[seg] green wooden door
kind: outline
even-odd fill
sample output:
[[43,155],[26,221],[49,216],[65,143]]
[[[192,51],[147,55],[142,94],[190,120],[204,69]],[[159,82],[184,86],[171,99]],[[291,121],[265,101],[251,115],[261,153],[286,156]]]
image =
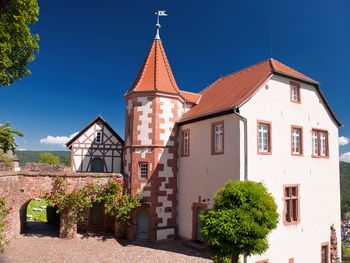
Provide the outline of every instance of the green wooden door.
[[104,217],[103,204],[99,203],[98,204],[94,204],[90,209],[90,225],[95,226],[100,226],[104,224]]
[[96,158],[91,161],[91,172],[99,173],[104,172],[104,164],[103,160],[99,158]]
[[201,233],[201,227],[199,217],[200,214],[203,209],[199,209],[201,208],[197,209],[196,214],[196,240],[202,242],[204,242],[204,239]]
[[137,215],[136,220],[136,238],[139,239],[148,239],[149,237],[149,218],[148,213],[144,211],[140,211]]

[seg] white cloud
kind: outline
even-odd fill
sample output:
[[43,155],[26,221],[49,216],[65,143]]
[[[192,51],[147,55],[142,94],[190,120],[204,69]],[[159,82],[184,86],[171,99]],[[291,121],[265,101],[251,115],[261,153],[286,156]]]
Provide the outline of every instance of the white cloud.
[[15,150],[19,151],[26,151],[26,149],[24,148],[20,148]]
[[350,163],[350,152],[347,152],[340,155],[340,161],[342,161]]
[[339,144],[340,146],[344,146],[350,143],[348,142],[350,141],[349,138],[342,136],[337,140],[339,140]]
[[49,145],[57,145],[65,147],[65,144],[76,135],[79,133],[77,132],[74,133],[69,136],[70,137],[64,136],[52,136],[48,135],[46,138],[40,139],[40,143],[42,144]]

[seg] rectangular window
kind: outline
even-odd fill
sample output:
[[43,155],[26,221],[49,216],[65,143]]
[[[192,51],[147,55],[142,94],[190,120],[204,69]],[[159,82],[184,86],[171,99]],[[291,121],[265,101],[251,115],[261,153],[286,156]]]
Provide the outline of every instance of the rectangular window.
[[188,130],[183,130],[182,133],[182,156],[189,156],[190,154],[190,131]]
[[328,132],[323,130],[319,130],[313,129],[312,132],[312,156],[315,157],[327,157],[329,156],[328,141]]
[[148,177],[148,163],[139,163],[140,177],[142,179],[147,179]]
[[293,185],[291,186],[285,186],[284,189],[284,223],[287,224],[294,224],[299,222],[299,186],[297,185]]
[[259,121],[258,124],[258,153],[263,154],[271,154],[271,124],[267,122],[263,122]]
[[327,242],[321,245],[321,263],[328,263],[329,261],[329,249],[328,242]]
[[294,155],[302,155],[303,153],[303,141],[302,136],[303,138],[302,131],[302,127],[294,126],[292,126],[291,129],[291,154]]
[[290,83],[290,99],[292,102],[299,103],[301,102],[300,95],[300,84],[292,81]]
[[212,124],[212,154],[223,154],[224,152],[224,121]]
[[100,132],[96,132],[95,143],[101,143],[102,141],[102,133]]

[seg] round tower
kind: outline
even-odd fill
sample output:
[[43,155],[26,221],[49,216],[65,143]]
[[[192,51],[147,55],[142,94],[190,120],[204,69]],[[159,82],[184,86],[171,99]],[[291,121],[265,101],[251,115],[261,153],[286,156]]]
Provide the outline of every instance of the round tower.
[[140,193],[147,205],[135,211],[133,217],[134,225],[129,232],[129,238],[148,238],[153,241],[175,237],[176,230],[177,186],[177,139],[176,122],[183,114],[184,100],[174,78],[161,41],[158,33],[154,40],[144,63],[134,83],[125,95],[126,105],[125,143],[124,160],[124,170],[129,178],[129,186],[132,194]]

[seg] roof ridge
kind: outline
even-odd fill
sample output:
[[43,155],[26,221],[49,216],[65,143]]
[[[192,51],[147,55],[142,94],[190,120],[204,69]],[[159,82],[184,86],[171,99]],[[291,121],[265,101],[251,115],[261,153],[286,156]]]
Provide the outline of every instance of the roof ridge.
[[202,94],[209,88],[216,83],[229,77],[237,74],[240,73],[245,70],[252,68],[261,64],[269,60],[270,59],[265,59],[267,60],[264,60],[253,65],[245,67],[239,70],[228,74],[224,76],[221,76],[221,77],[210,84],[205,88],[201,91],[198,93]]
[[176,82],[171,69],[166,55],[162,44],[160,47],[160,52],[164,62],[166,69],[167,73],[167,77],[168,77],[173,87],[178,94],[180,89],[179,89]]
[[134,81],[133,85],[129,88],[129,91],[133,89],[136,89],[139,85],[143,79],[144,77],[145,72],[148,64],[149,64],[149,59],[151,55],[152,51],[152,48],[154,44],[154,42],[152,42],[150,49],[140,70],[135,80]]

